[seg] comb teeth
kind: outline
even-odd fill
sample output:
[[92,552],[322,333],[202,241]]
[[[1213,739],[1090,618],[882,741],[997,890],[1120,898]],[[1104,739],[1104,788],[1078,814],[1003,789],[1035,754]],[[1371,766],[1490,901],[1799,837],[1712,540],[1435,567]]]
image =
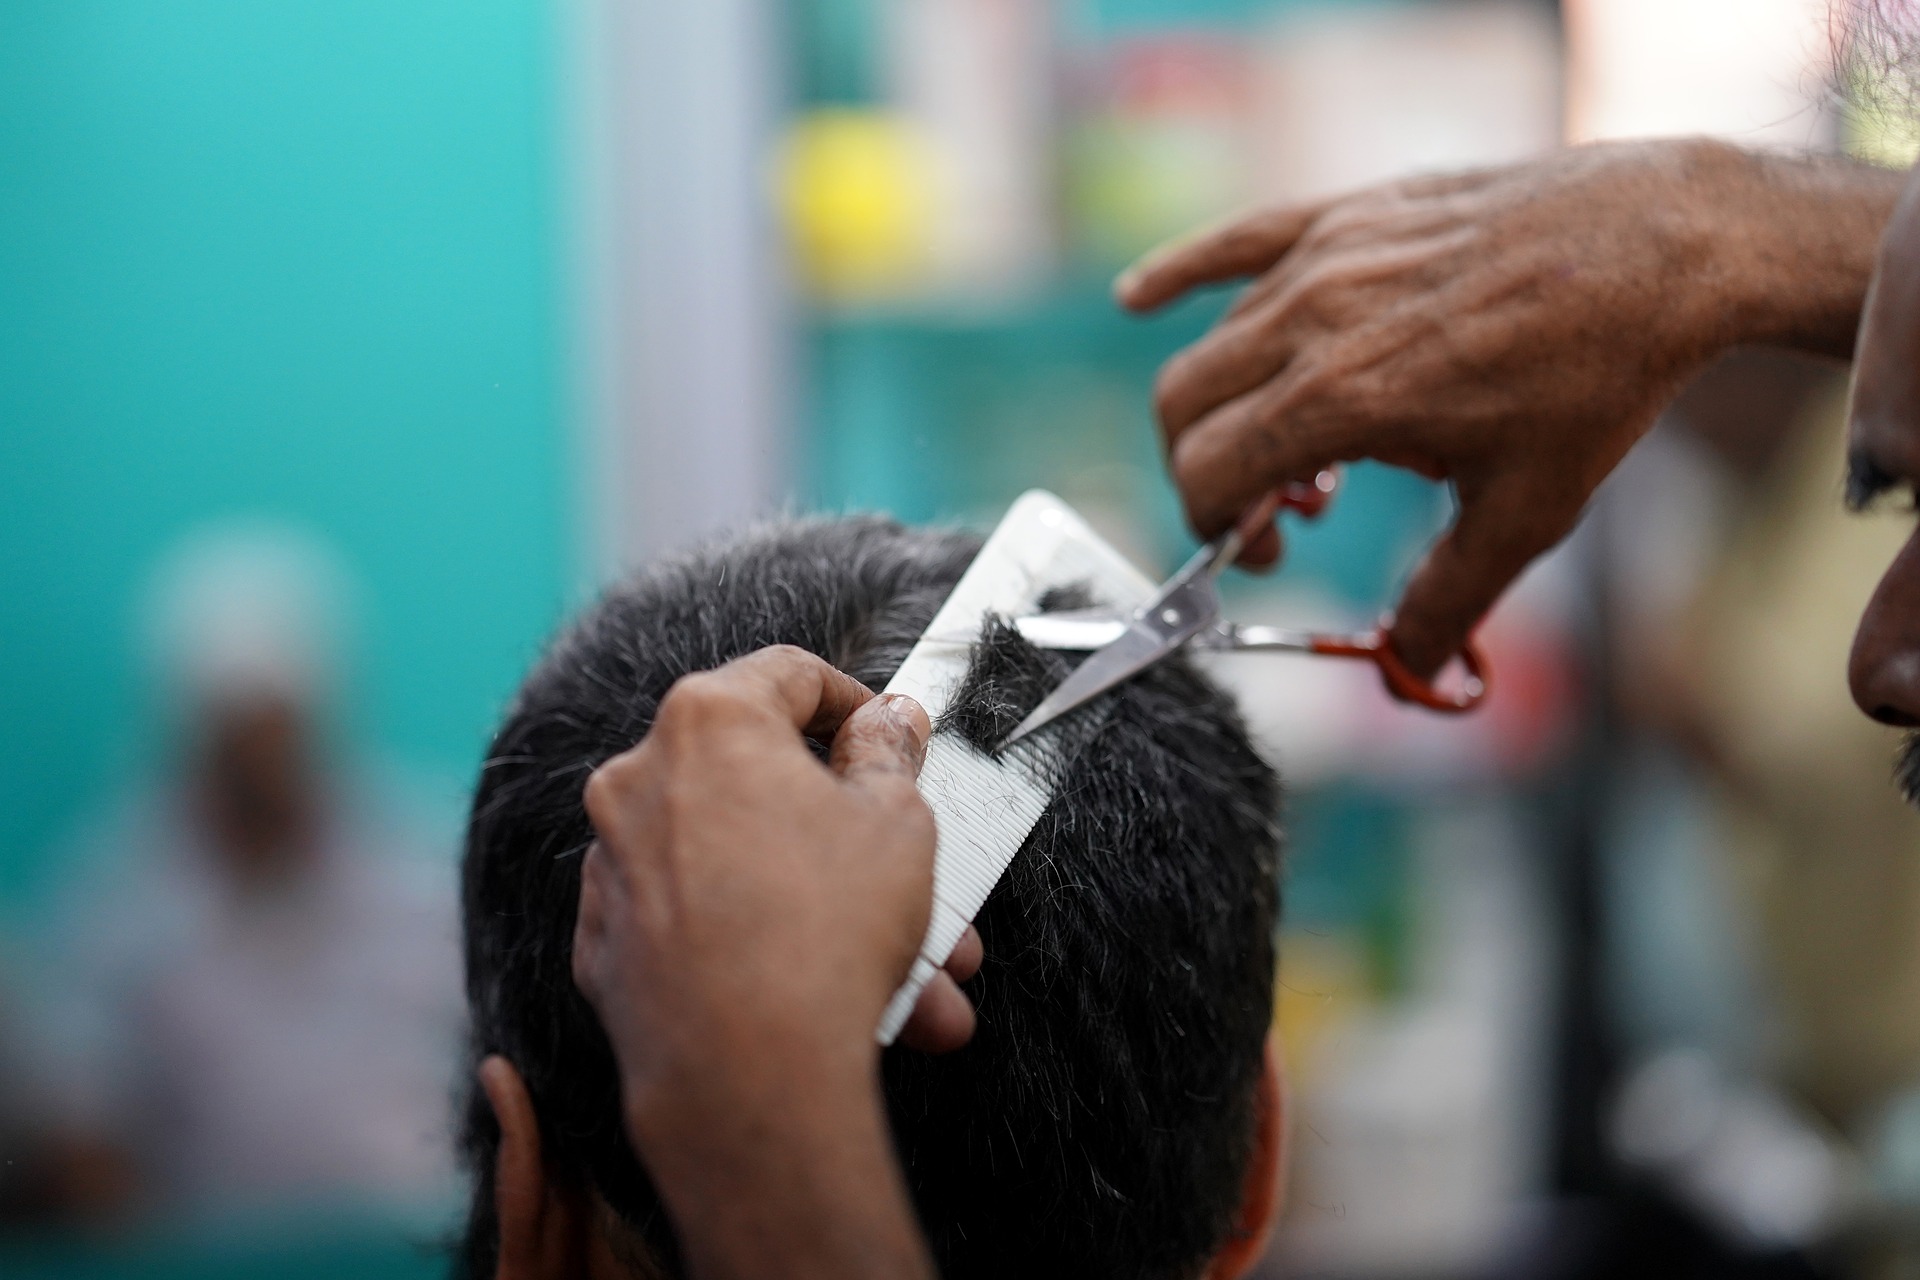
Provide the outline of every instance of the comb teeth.
[[[1071,759],[1075,747],[1105,719],[1108,704],[1098,701],[991,758],[952,733],[937,733],[930,743],[917,785],[935,817],[937,829],[932,909],[927,933],[907,979],[886,1007],[875,1036],[881,1045],[892,1044],[928,982],[944,963],[1045,810],[1057,781],[1057,766]],[[885,690],[916,697],[936,724],[945,713],[971,662],[972,645],[952,638],[977,636],[989,615],[1015,616],[1032,610],[1045,591],[1082,582],[1111,605],[1130,607],[1153,595],[1155,585],[1095,534],[1071,508],[1049,493],[1034,489],[1016,500]]]
[[1052,788],[1016,754],[1027,755],[1025,743],[1000,761],[992,760],[953,733],[943,733],[931,740],[919,780],[920,790],[935,814],[937,827],[932,909],[927,934],[908,980],[889,1003],[878,1031],[881,1044],[890,1044],[904,1024],[922,990],[959,941],[1050,801]]

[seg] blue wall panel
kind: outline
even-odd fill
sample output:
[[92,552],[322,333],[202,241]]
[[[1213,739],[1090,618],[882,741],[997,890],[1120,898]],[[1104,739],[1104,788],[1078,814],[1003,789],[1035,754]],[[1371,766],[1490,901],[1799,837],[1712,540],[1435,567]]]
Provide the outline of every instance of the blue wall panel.
[[255,0],[14,0],[0,7],[0,771],[0,901],[43,881],[48,843],[138,755],[145,720],[132,637],[136,593],[156,553],[187,528],[219,516],[271,514],[316,528],[343,551],[365,588],[357,724],[384,751],[443,774],[470,774],[494,713],[561,606],[569,566],[559,264],[553,19],[541,0],[330,0],[324,4],[262,4]]

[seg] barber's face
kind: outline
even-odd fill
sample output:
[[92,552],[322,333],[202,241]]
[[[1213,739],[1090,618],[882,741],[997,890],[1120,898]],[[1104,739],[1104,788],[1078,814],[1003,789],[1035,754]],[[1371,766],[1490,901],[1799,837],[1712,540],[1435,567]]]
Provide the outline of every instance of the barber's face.
[[[1888,490],[1911,499],[1920,492],[1920,171],[1915,170],[1883,240],[1879,265],[1865,312],[1857,354],[1849,433],[1849,500],[1858,503]],[[1920,730],[1920,521],[1917,528],[1883,576],[1858,626],[1850,662],[1849,676],[1853,697],[1864,712],[1882,723]],[[1899,761],[1898,780],[1910,799],[1920,805],[1920,734],[1911,735]]]

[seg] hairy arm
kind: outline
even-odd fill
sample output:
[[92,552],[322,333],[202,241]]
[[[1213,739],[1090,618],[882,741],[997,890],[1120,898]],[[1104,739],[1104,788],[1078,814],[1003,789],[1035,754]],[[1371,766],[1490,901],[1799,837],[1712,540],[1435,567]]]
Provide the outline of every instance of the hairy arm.
[[1725,147],[1722,162],[1736,172],[1728,179],[1731,228],[1739,233],[1725,246],[1725,263],[1707,283],[1728,295],[1731,324],[1711,354],[1736,344],[1772,345],[1844,359],[1852,357],[1866,291],[1877,258],[1880,237],[1909,175],[1841,157],[1792,157],[1753,155]]
[[[881,1101],[875,1027],[919,946],[930,909],[934,822],[913,784],[930,728],[924,711],[908,699],[881,698],[806,652],[776,647],[679,682],[663,702],[652,730],[636,748],[606,763],[589,781],[585,800],[598,837],[585,861],[574,953],[574,978],[602,1018],[619,1064],[627,1128],[667,1204],[693,1273],[705,1280],[753,1277],[932,1277],[935,1272],[893,1153]],[[814,758],[803,735],[833,740],[829,765]]]
[[[1753,342],[1849,356],[1881,232],[1904,178],[1840,159],[1761,156],[1715,141],[1686,139],[1579,147],[1507,168],[1396,183],[1332,201],[1260,212],[1152,254],[1116,284],[1123,305],[1149,311],[1201,285],[1250,280],[1217,328],[1165,365],[1155,393],[1170,468],[1196,532],[1216,535],[1265,490],[1336,462],[1371,458],[1453,481],[1459,514],[1407,584],[1392,635],[1407,664],[1422,675],[1440,667],[1523,568],[1569,532],[1594,490],[1691,376],[1731,346]],[[1281,551],[1272,531],[1249,547],[1249,563],[1271,562]]]

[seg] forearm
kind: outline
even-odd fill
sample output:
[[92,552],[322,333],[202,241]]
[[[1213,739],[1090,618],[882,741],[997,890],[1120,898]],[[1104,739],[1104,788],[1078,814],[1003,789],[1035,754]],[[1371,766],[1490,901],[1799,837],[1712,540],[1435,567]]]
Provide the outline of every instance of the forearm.
[[1880,238],[1907,175],[1845,158],[1766,155],[1715,143],[1701,143],[1696,163],[1713,173],[1707,184],[1719,208],[1702,210],[1704,234],[1719,237],[1708,281],[1709,305],[1720,307],[1715,346],[1768,345],[1851,359],[1865,294],[1875,266]]
[[[801,1280],[934,1279],[935,1271],[915,1217],[892,1147],[874,1070],[851,1065],[805,1069],[788,1060],[754,1080],[706,1081],[629,1109],[629,1129],[673,1214],[691,1273],[701,1280],[740,1280],[777,1275]],[[781,1055],[758,1055],[761,1064],[779,1063]]]

